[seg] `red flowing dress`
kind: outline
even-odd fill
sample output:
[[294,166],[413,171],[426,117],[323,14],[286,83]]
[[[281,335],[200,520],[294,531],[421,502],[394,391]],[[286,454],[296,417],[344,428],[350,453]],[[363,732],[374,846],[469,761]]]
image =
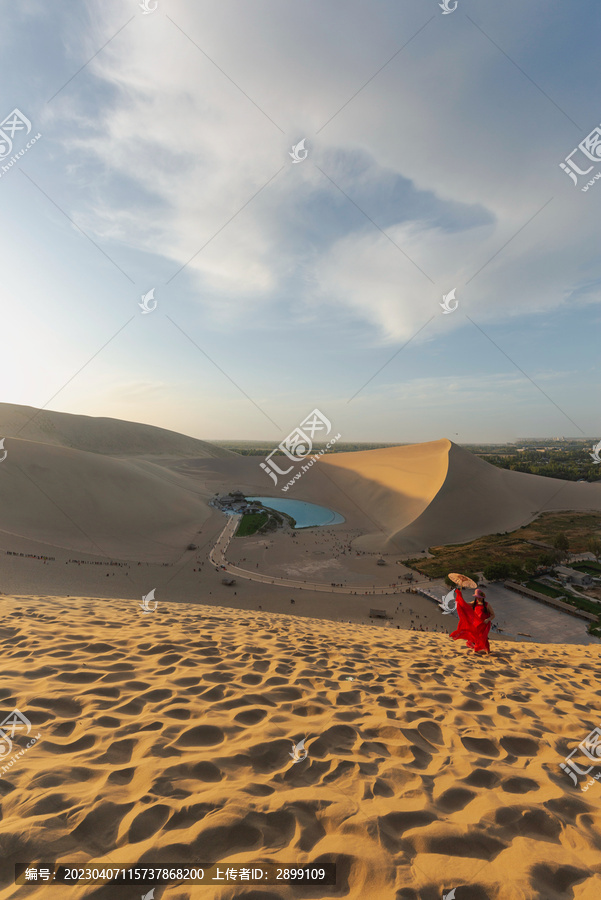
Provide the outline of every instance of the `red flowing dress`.
[[450,635],[454,640],[462,639],[476,652],[490,652],[490,647],[488,639],[491,623],[483,621],[490,615],[487,602],[482,605],[477,604],[474,608],[464,600],[460,589],[456,589],[456,603],[459,620],[459,627]]

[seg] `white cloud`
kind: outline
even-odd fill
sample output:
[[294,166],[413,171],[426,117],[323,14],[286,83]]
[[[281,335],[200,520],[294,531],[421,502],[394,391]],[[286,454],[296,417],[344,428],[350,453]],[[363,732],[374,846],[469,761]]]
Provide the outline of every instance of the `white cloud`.
[[[89,65],[90,73],[111,89],[111,103],[102,106],[92,131],[65,140],[73,153],[85,150],[95,171],[101,165],[100,189],[90,205],[79,204],[76,220],[88,231],[173,260],[175,270],[187,263],[186,277],[196,278],[202,302],[232,315],[279,295],[293,279],[315,286],[315,296],[308,301],[344,307],[373,326],[372,340],[409,339],[432,313],[438,318],[419,340],[455,330],[461,316],[441,316],[437,302],[454,286],[462,309],[483,321],[559,308],[580,284],[583,262],[592,254],[594,205],[563,182],[558,163],[568,150],[562,117],[477,30],[465,29],[448,41],[438,24],[432,24],[317,136],[311,135],[391,54],[387,39],[372,47],[356,28],[379,29],[365,22],[359,4],[328,9],[310,4],[323,29],[309,28],[298,8],[258,4],[268,15],[259,28],[256,8],[227,2],[203,11],[174,0],[168,10],[134,21]],[[432,284],[312,166],[316,161],[352,196],[375,189],[397,172],[431,195],[443,211],[448,201],[467,205],[479,204],[491,214],[493,224],[446,229],[401,207],[397,223],[384,229],[433,280]],[[292,211],[318,193],[339,209],[339,234],[321,243],[319,213],[298,223],[298,240]],[[273,118],[291,132],[284,135],[169,21],[169,15]],[[348,153],[359,146],[373,157],[373,166],[348,187]],[[305,164],[290,166],[289,144],[306,135],[312,152]],[[424,19],[415,5],[404,23],[405,32],[415,31]],[[516,233],[556,191],[559,196],[516,237]],[[134,184],[144,199],[128,199],[135,191],[121,190],[122,178]],[[118,21],[122,5],[116,2],[101,7]],[[253,200],[249,200],[282,166],[286,169]],[[89,81],[78,85],[89,106]],[[597,290],[587,293],[588,302],[599,302]],[[235,8],[236,29],[226,20]]]

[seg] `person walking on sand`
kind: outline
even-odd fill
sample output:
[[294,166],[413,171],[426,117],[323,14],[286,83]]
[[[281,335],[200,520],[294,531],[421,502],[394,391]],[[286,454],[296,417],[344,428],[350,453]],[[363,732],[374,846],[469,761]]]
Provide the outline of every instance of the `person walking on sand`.
[[486,601],[484,592],[480,589],[476,589],[474,593],[474,599],[469,603],[464,600],[460,587],[455,587],[455,596],[457,611],[459,619],[459,627],[449,635],[454,640],[463,639],[475,653],[490,653],[490,647],[488,639],[492,620],[495,616],[493,609]]

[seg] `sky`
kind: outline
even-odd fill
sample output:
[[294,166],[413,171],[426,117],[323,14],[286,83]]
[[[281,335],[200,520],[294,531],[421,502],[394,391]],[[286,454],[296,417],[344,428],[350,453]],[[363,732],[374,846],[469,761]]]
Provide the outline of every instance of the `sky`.
[[1,401],[66,412],[149,423],[207,440],[281,440],[317,408],[345,441],[417,442],[448,438],[459,443],[514,441],[527,436],[601,437],[599,342],[601,287],[598,222],[601,211],[601,162],[598,40],[601,10],[595,2],[459,0],[446,14],[436,0],[302,0],[52,0],[1,1],[0,46],[0,327],[3,335]]

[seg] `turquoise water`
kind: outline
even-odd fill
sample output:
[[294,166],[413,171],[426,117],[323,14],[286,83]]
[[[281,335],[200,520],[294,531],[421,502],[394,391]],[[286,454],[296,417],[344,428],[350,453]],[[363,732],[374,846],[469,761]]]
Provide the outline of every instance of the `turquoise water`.
[[296,521],[296,527],[300,529],[305,527],[330,525],[343,523],[345,519],[339,514],[327,508],[303,501],[266,497],[249,497],[248,500],[259,501],[265,506],[287,514]]

